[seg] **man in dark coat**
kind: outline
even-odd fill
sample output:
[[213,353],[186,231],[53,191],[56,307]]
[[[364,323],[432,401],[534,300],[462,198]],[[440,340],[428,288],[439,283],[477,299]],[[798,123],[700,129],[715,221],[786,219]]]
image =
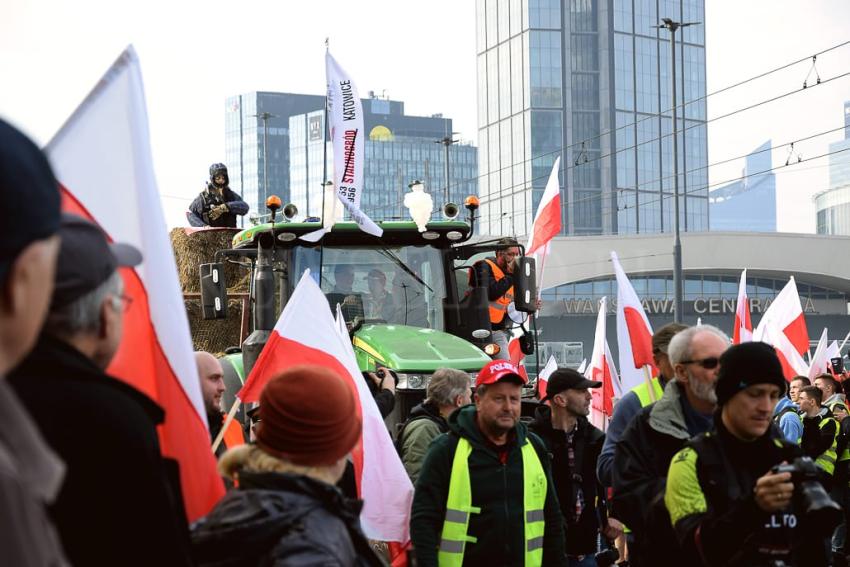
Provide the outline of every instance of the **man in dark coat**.
[[51,511],[69,560],[75,565],[189,565],[188,533],[176,478],[176,467],[162,459],[156,428],[163,420],[163,411],[146,396],[119,380],[104,373],[121,340],[124,313],[132,300],[123,294],[123,282],[117,268],[139,264],[142,255],[133,247],[119,244],[109,245],[100,228],[78,217],[65,216],[60,233],[62,239],[54,289],[44,333],[30,356],[9,376],[14,389],[48,441],[68,466],[67,478]]
[[543,439],[552,457],[552,474],[565,523],[565,548],[571,567],[579,567],[596,564],[594,556],[598,549],[597,541],[600,530],[611,543],[622,533],[622,525],[614,518],[607,518],[605,489],[597,480],[595,472],[596,464],[606,435],[586,420],[590,410],[591,398],[589,388],[599,388],[603,383],[589,380],[574,370],[565,368],[552,372],[547,385],[547,394],[543,401],[551,405],[542,405],[535,411],[535,419],[529,428]]
[[237,215],[246,215],[250,207],[242,198],[229,187],[229,179],[226,166],[217,162],[210,167],[210,179],[207,183],[204,190],[196,197],[190,205],[187,215],[190,225],[194,227],[224,227],[235,228]]
[[616,448],[613,472],[613,516],[624,523],[634,533],[629,555],[631,564],[641,566],[678,565],[676,546],[663,500],[668,468],[673,455],[683,447],[690,438],[711,429],[716,401],[714,390],[720,355],[728,348],[729,340],[723,332],[713,326],[701,325],[681,331],[671,339],[668,351],[676,376],[675,380],[667,384],[662,397],[659,401],[645,408],[633,419]]

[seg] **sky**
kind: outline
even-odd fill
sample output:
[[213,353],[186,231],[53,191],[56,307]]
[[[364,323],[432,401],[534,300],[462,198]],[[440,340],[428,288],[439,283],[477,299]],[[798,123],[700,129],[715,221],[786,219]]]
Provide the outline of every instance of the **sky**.
[[[0,22],[0,113],[43,145],[48,141],[128,44],[134,44],[142,65],[156,174],[168,225],[182,224],[189,201],[202,189],[210,163],[224,161],[224,103],[226,96],[260,90],[313,94],[324,93],[324,41],[329,38],[331,52],[355,80],[362,95],[371,90],[405,102],[406,113],[416,115],[441,113],[454,120],[454,128],[463,139],[477,141],[475,26],[474,0],[382,0],[240,1],[166,1],[126,2],[119,0],[4,0]],[[710,93],[850,40],[850,3],[845,0],[706,0],[707,86]],[[796,143],[792,153],[786,143],[843,125],[843,102],[850,99],[850,76],[813,86],[804,91],[709,124],[709,165],[744,155],[770,138],[774,142],[773,166],[783,165],[789,155],[805,159],[828,152],[828,143],[844,138],[841,131]],[[792,232],[815,232],[814,193],[828,188],[828,159],[818,159],[777,171],[778,230]],[[770,76],[708,98],[709,120],[802,87],[812,63],[808,60]],[[823,81],[850,71],[850,45],[818,56],[816,70]],[[709,167],[709,183],[718,186],[741,175],[741,158]]]

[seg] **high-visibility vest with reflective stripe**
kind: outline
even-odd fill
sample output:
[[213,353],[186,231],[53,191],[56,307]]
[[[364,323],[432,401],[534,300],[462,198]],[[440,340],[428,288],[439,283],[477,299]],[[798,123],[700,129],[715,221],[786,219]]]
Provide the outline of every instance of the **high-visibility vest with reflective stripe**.
[[[445,516],[438,555],[438,566],[443,567],[462,567],[466,542],[476,543],[477,538],[467,535],[470,515],[480,513],[480,507],[473,506],[471,500],[471,486],[468,462],[473,446],[462,436],[459,441],[454,455]],[[542,562],[545,525],[544,509],[547,487],[546,476],[537,454],[529,440],[522,448],[524,496],[524,536],[525,544],[524,563],[525,567],[540,566]]]
[[[512,285],[505,294],[493,301],[489,301],[489,312],[490,322],[493,324],[501,323],[506,313],[508,305],[513,302],[514,289]],[[494,280],[499,281],[505,277],[504,273],[495,262],[485,258],[484,261],[490,266]]]
[[[642,407],[645,407],[653,403],[647,384],[643,382],[630,390],[636,394]],[[658,377],[653,377],[651,381],[652,386],[655,397],[655,401],[660,400],[664,393],[664,389]]]
[[815,464],[824,470],[828,475],[833,475],[837,456],[836,454],[836,450],[839,427],[837,421],[832,418],[823,418],[819,423],[819,428],[822,429],[827,423],[832,422],[836,424],[836,431],[830,447],[815,459]]

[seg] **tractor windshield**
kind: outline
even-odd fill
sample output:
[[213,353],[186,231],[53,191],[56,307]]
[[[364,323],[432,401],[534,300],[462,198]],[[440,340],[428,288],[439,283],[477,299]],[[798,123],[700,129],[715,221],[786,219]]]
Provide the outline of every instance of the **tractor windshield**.
[[321,262],[321,288],[335,313],[338,303],[347,322],[352,322],[355,317],[361,317],[368,323],[400,324],[443,331],[443,300],[446,296],[442,257],[439,250],[428,246],[370,247],[342,247],[324,246],[322,250],[318,248],[296,248],[296,268],[299,272],[310,266],[314,273]]

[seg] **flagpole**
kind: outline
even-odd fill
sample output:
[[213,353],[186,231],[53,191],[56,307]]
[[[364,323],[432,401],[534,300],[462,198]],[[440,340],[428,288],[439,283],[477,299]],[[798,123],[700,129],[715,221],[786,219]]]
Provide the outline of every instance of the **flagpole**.
[[212,453],[216,452],[223,439],[224,435],[234,418],[236,413],[241,405],[241,400],[237,397],[235,401],[227,415],[222,427],[212,445]]
[[[326,94],[324,107],[323,130],[323,179],[321,184],[322,188],[322,216],[324,215],[326,203],[326,189],[325,185],[328,180],[327,169],[327,154],[328,132],[328,89],[326,84]],[[326,55],[326,59],[329,52],[329,38],[325,38]]]
[[652,382],[651,371],[649,365],[644,365],[643,368],[644,372],[644,376],[650,398],[652,402],[656,402],[657,400],[654,389],[652,386]]

